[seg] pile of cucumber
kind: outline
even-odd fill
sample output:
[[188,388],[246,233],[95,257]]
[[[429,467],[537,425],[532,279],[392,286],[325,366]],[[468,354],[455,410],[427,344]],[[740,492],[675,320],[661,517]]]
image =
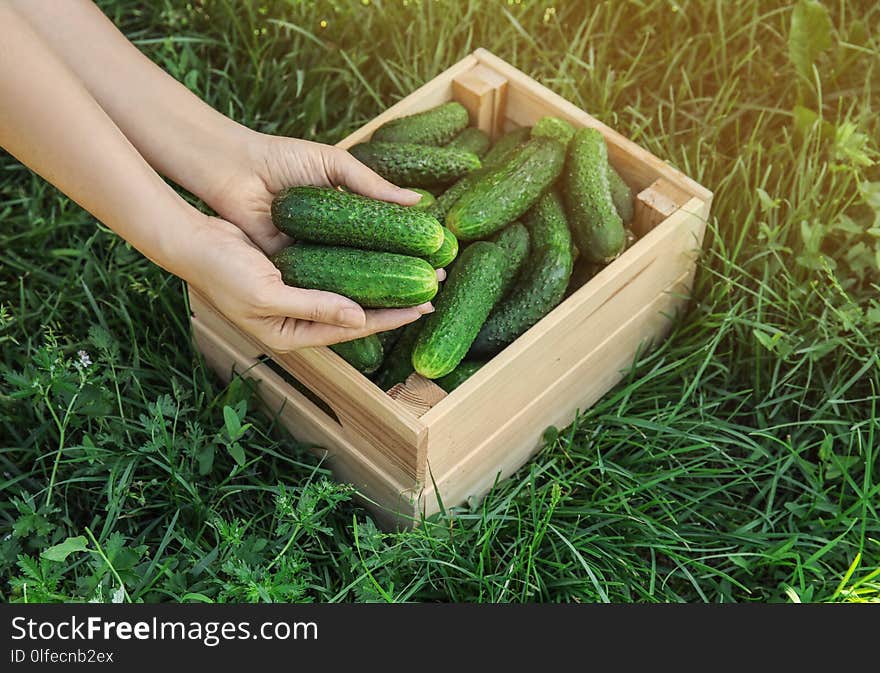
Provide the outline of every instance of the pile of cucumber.
[[[294,187],[276,196],[272,209],[273,223],[298,242],[272,257],[287,284],[341,293],[366,307],[406,307],[434,299],[435,312],[405,328],[332,346],[340,355],[386,390],[416,371],[450,392],[560,303],[569,287],[575,262],[594,272],[621,253],[634,236],[626,228],[633,216],[633,193],[608,161],[606,143],[599,130],[575,127],[556,117],[544,117],[531,128],[518,128],[501,137],[493,146],[484,132],[469,126],[466,108],[454,102],[384,124],[369,141],[352,147],[351,153],[386,179],[424,194],[420,203],[408,208],[329,188]],[[443,288],[439,290],[435,269],[450,266]]]

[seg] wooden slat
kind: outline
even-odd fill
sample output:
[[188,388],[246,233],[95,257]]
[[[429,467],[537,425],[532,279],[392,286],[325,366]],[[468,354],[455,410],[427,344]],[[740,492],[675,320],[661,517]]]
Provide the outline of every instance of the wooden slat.
[[686,203],[689,198],[688,194],[664,178],[660,178],[636,195],[632,228],[636,235],[643,236],[652,229],[674,213],[677,209]]
[[484,49],[478,49],[474,53],[480,63],[490,67],[509,80],[506,118],[515,125],[533,125],[540,117],[551,114],[564,118],[578,126],[586,126],[598,129],[606,138],[611,162],[629,184],[639,192],[660,177],[664,177],[693,196],[711,203],[712,193],[704,187],[681,172],[650,153],[539,83]]
[[347,150],[357,143],[368,141],[376,129],[392,119],[417,113],[447,102],[453,98],[452,89],[453,80],[459,75],[474,67],[478,62],[476,56],[469,55],[452,66],[345,138],[335,145]]
[[306,348],[287,354],[274,353],[254,338],[240,331],[199,293],[190,287],[190,301],[193,312],[221,338],[251,356],[265,353],[310,389],[334,410],[350,438],[371,444],[377,453],[383,455],[419,481],[423,479],[426,461],[425,440],[425,428],[418,418],[389,398],[380,389],[358,372],[329,348]]
[[519,468],[541,447],[544,430],[549,426],[564,427],[572,422],[577,410],[590,407],[622,378],[622,373],[631,366],[634,356],[649,338],[661,339],[673,325],[671,317],[686,305],[693,274],[692,268],[633,316],[626,309],[630,307],[622,303],[614,307],[618,327],[610,332],[598,347],[570,367],[555,384],[537,392],[532,403],[520,409],[512,409],[507,419],[498,425],[486,421],[483,432],[455,464],[429,465],[429,477],[421,497],[425,514],[429,516],[439,510],[434,483],[440,492],[446,507],[473,497],[482,497],[498,479],[506,478]]
[[198,348],[211,368],[226,382],[235,374],[258,381],[256,391],[268,416],[279,421],[291,435],[301,442],[313,444],[316,452],[327,457],[327,465],[339,480],[355,486],[375,515],[389,527],[409,524],[417,512],[417,492],[420,486],[405,474],[388,465],[379,465],[347,438],[341,427],[303,395],[290,386],[268,366],[243,354],[195,318],[192,322],[193,336]]
[[493,131],[495,89],[487,82],[474,73],[472,69],[457,76],[453,81],[453,98],[460,103],[468,110],[470,125],[478,128],[491,136]]
[[502,126],[504,122],[507,102],[508,79],[495,70],[482,64],[477,64],[470,72],[491,86],[494,90],[490,137],[494,140],[502,134],[503,130]]
[[[512,414],[530,404],[532,399],[566,375],[574,363],[597,347],[607,332],[621,323],[626,315],[637,311],[672,282],[693,267],[705,223],[706,207],[699,199],[692,199],[687,205],[637,243],[471,377],[420,419],[428,426],[428,460],[431,470],[443,472],[461,459],[462,455],[481,442],[488,429],[504,425]],[[597,376],[605,371],[600,366]]]
[[399,404],[404,406],[417,417],[421,416],[447,396],[445,391],[432,381],[423,377],[417,373],[413,373],[404,382],[396,384],[385,393]]

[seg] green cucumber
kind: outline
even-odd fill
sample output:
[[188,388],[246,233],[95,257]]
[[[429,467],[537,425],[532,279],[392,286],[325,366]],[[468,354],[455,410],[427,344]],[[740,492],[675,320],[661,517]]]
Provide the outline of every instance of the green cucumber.
[[465,248],[452,270],[435,303],[435,311],[427,316],[412,353],[412,361],[415,371],[428,378],[438,378],[451,372],[465,356],[481,326],[500,297],[502,278],[507,261],[503,252],[496,244],[485,241],[478,241]]
[[468,125],[468,112],[460,103],[450,102],[419,113],[391,120],[375,131],[371,140],[378,141],[401,143],[410,143],[426,145],[443,145],[450,141]]
[[383,348],[383,352],[387,354],[393,347],[406,327],[404,326],[398,328],[378,333],[377,335]]
[[471,152],[455,149],[406,143],[371,142],[356,145],[349,150],[352,155],[384,178],[396,184],[406,184],[418,187],[427,187],[454,181],[468,173],[481,167],[480,159]]
[[490,144],[488,136],[480,129],[473,127],[469,127],[462,131],[446,145],[446,147],[469,151],[480,157],[486,154]]
[[530,127],[520,127],[502,137],[481,161],[482,165],[480,170],[473,171],[460,179],[442,193],[427,211],[442,223],[452,208],[466,191],[479,180],[481,175],[507,160],[517,147],[529,137]]
[[484,168],[493,168],[498,166],[505,162],[514,150],[529,139],[531,132],[531,127],[519,127],[502,136],[492,147],[487,154],[483,156],[482,163]]
[[492,240],[503,250],[508,261],[503,274],[501,296],[504,297],[513,285],[524,262],[528,256],[530,245],[528,229],[519,222],[514,222],[497,233]]
[[405,326],[401,334],[392,348],[387,354],[383,364],[374,380],[377,386],[386,391],[398,383],[405,381],[408,376],[413,373],[412,355],[414,346],[424,324],[424,320],[420,319]]
[[458,387],[485,365],[485,362],[473,361],[462,361],[459,365],[448,374],[437,379],[436,382],[442,389],[449,393]]
[[480,179],[467,190],[449,212],[446,218],[446,225],[460,241],[469,241],[487,237],[523,214],[544,194],[561,173],[565,159],[565,149],[559,142],[548,138],[534,138],[518,149],[500,166],[481,175]]
[[597,129],[583,128],[577,131],[569,146],[568,157],[564,173],[564,191],[570,226],[576,243],[582,255],[592,261],[603,262],[612,259],[622,251],[625,244],[624,226],[611,195],[607,147],[603,136]]
[[469,355],[473,357],[491,357],[515,340],[556,306],[563,299],[572,271],[572,254],[571,237],[561,200],[555,192],[550,191],[522,218],[531,236],[532,252],[514,286],[506,297],[497,305],[483,325],[473,344]]
[[437,251],[426,257],[426,260],[435,268],[443,268],[452,262],[458,254],[459,246],[458,241],[452,232],[447,228],[443,227],[444,240],[441,246]]
[[366,308],[396,308],[414,306],[431,300],[437,292],[438,284],[435,270],[423,259],[391,253],[341,247],[296,243],[273,255],[272,262],[281,272],[284,283],[296,287],[321,290],[342,294]]
[[409,207],[419,210],[428,210],[434,203],[436,199],[432,193],[424,189],[413,187],[408,187],[407,189],[420,195],[421,199],[415,204]]
[[330,348],[360,372],[367,374],[374,372],[381,366],[384,355],[382,344],[377,335],[373,334],[364,337],[331,345]]
[[439,196],[427,211],[431,215],[441,222],[444,222],[448,213],[463,194],[474,184],[479,180],[482,170],[471,172],[460,179],[451,186]]
[[634,215],[634,197],[631,189],[616,170],[609,164],[608,178],[611,195],[615,208],[624,225],[627,226],[631,223]]
[[567,147],[575,133],[575,128],[568,122],[557,117],[549,116],[540,119],[532,129],[531,137],[545,137],[553,139]]
[[433,216],[412,208],[326,187],[298,186],[287,189],[276,196],[271,205],[272,220],[276,227],[296,240],[422,256],[437,252],[443,241],[442,228]]

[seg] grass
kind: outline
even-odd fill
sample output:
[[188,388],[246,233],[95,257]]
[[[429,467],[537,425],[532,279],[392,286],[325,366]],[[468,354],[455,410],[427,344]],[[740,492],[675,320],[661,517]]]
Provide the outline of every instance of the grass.
[[477,46],[487,47],[714,190],[716,198],[692,307],[664,346],[637,361],[625,380],[568,428],[548,430],[541,454],[482,501],[405,533],[382,533],[310,453],[254,410],[252,391],[239,381],[223,389],[191,348],[181,283],[155,267],[8,156],[0,156],[0,214],[4,220],[0,283],[0,577],[1,600],[264,601],[867,601],[880,599],[880,412],[880,303],[878,297],[880,82],[880,9],[872,2],[828,2],[827,14],[805,5],[747,0],[735,3],[650,0],[628,3],[545,3],[436,0],[233,3],[229,0],[146,3],[104,0],[102,7],[148,55],[223,112],[262,131],[334,142]]

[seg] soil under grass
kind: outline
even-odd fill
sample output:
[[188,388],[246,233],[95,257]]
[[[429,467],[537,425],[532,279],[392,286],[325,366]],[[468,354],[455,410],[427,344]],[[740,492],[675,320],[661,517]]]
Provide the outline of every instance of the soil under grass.
[[[826,29],[820,12],[759,0],[737,2],[535,3],[444,0],[400,2],[262,3],[104,0],[102,7],[150,57],[221,111],[261,131],[334,142],[478,46],[487,47],[715,191],[716,196],[693,305],[664,346],[639,360],[622,383],[568,428],[547,431],[545,447],[536,459],[478,503],[409,532],[382,534],[315,457],[256,411],[246,383],[221,387],[191,348],[181,282],[160,270],[7,155],[0,154],[0,573],[0,600],[269,601],[880,601],[880,414],[876,405],[880,384],[880,171],[877,167],[880,115],[880,8],[873,2],[830,2],[830,48],[820,49]],[[237,440],[246,464],[238,467],[228,448]]]

